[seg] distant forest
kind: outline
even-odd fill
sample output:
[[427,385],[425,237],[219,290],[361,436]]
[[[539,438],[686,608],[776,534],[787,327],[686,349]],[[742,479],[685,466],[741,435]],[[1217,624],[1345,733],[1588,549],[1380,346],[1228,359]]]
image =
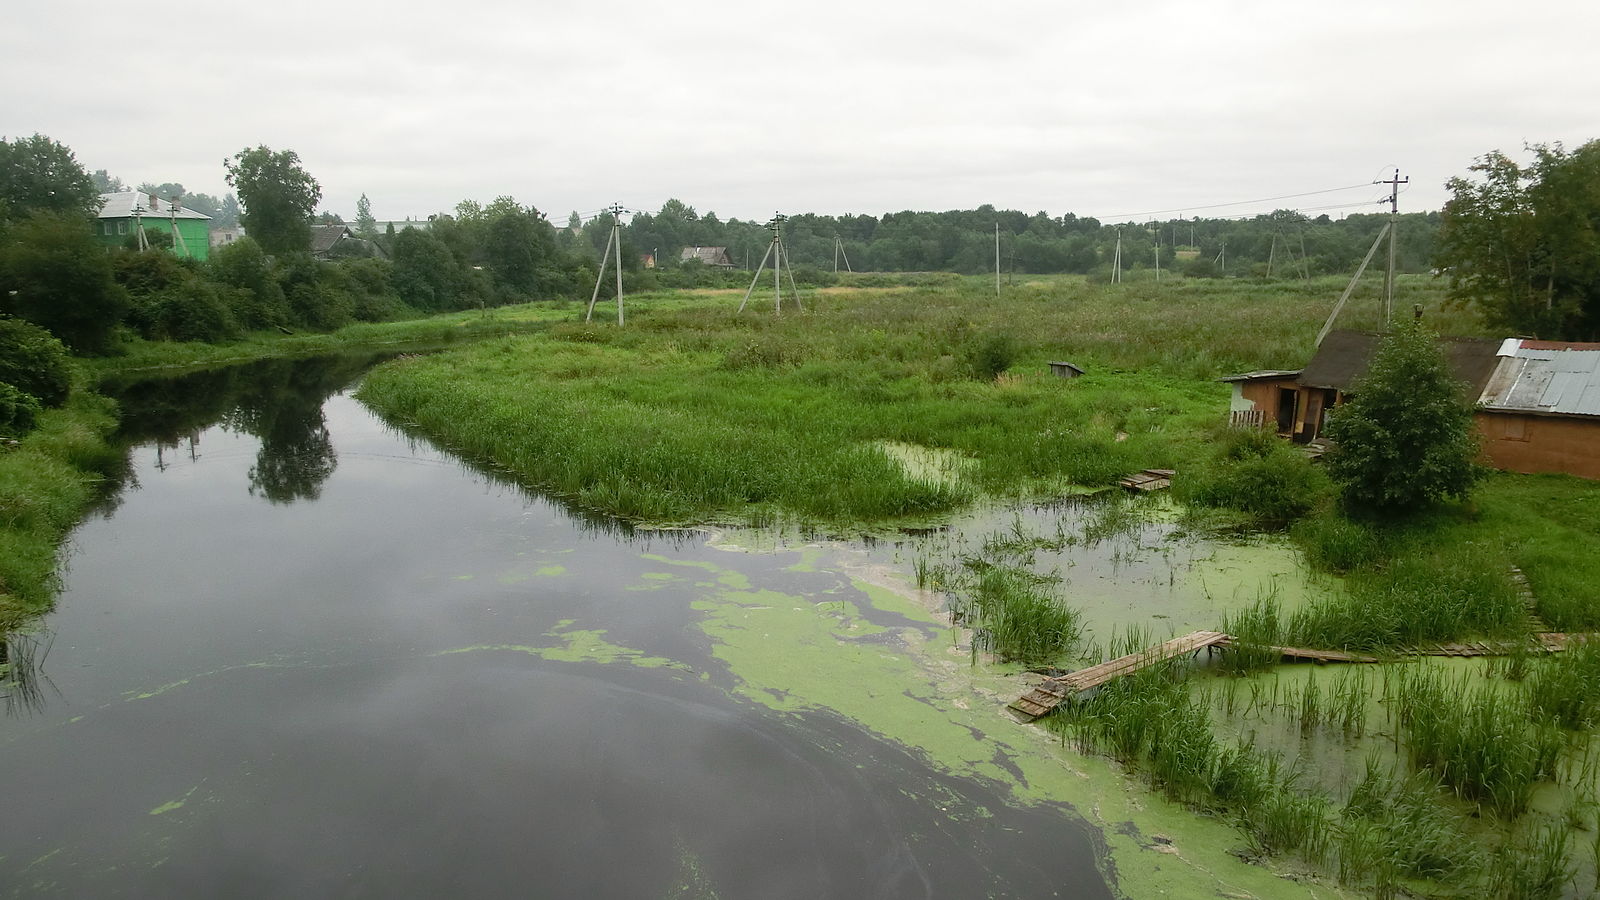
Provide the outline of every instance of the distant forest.
[[[971,274],[995,271],[995,225],[999,225],[1001,270],[1018,274],[1073,273],[1110,277],[1120,231],[1123,272],[1154,272],[1159,247],[1161,269],[1195,277],[1252,276],[1296,277],[1348,273],[1358,265],[1389,216],[1385,214],[1356,214],[1335,220],[1326,215],[1310,218],[1287,209],[1246,219],[1198,219],[1112,225],[1093,219],[996,209],[986,205],[973,210],[834,216],[807,214],[789,216],[783,227],[785,245],[795,266],[829,270],[875,271],[949,271]],[[713,213],[697,214],[694,208],[672,199],[656,212],[624,213],[625,266],[637,266],[644,255],[653,255],[664,269],[677,266],[684,247],[726,247],[736,268],[755,268],[768,248],[771,235],[762,222],[720,219]],[[1397,269],[1409,273],[1428,272],[1439,225],[1438,212],[1402,214],[1398,221]],[[561,237],[580,253],[600,256],[612,222],[608,213],[584,222],[573,212]],[[1386,251],[1380,251],[1373,264],[1382,266]]]

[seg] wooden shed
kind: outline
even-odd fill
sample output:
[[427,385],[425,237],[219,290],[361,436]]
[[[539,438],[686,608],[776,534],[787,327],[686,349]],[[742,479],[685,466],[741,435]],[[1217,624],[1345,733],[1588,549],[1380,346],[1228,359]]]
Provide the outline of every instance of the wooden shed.
[[1064,378],[1075,378],[1084,374],[1084,370],[1080,367],[1070,362],[1062,361],[1052,361],[1047,363],[1053,376]]
[[1494,467],[1524,473],[1553,472],[1600,480],[1600,343],[1577,343],[1508,339],[1499,346],[1497,365],[1481,395],[1477,421],[1484,440],[1484,456]]

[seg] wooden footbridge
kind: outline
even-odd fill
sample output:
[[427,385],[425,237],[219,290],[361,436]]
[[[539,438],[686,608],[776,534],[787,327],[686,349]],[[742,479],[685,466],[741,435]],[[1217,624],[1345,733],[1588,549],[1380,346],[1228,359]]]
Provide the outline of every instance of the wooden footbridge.
[[[1048,678],[1008,706],[1028,722],[1042,717],[1067,700],[1123,676],[1167,660],[1215,647],[1229,647],[1238,643],[1230,635],[1216,631],[1196,631],[1140,651],[1057,677]],[[1546,653],[1564,651],[1570,644],[1591,639],[1594,635],[1543,632],[1533,635],[1531,642],[1509,641],[1464,642],[1405,649],[1397,652],[1395,656],[1433,656],[1466,657],[1507,655],[1521,648]],[[1285,658],[1310,660],[1320,663],[1379,663],[1382,658],[1343,651],[1271,646],[1270,650]]]

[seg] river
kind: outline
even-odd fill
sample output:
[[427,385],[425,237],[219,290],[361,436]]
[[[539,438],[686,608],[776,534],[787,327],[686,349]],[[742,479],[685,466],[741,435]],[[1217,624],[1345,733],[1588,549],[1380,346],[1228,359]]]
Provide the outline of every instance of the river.
[[[0,729],[0,888],[25,896],[519,896],[637,898],[1111,897],[1102,836],[1062,803],[1018,803],[1003,780],[953,772],[925,753],[819,705],[786,701],[783,668],[753,688],[728,651],[739,625],[789,602],[797,615],[847,608],[866,652],[892,653],[895,638],[935,632],[923,617],[869,603],[857,576],[792,552],[733,552],[699,532],[644,533],[581,515],[385,425],[349,394],[370,359],[338,358],[265,364],[106,388],[123,401],[129,466],[120,483],[72,535],[58,608],[10,650],[29,668],[33,690],[11,693]],[[715,608],[735,587],[745,600],[738,621]]]

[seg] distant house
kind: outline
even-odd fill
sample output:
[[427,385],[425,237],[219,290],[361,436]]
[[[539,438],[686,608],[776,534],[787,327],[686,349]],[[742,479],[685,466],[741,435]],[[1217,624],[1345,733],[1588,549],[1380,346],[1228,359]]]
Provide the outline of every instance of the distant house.
[[387,258],[387,253],[376,243],[357,238],[348,226],[337,224],[311,226],[311,254],[316,259],[329,259],[377,257]]
[[[1478,407],[1475,419],[1484,441],[1483,460],[1498,468],[1525,473],[1556,472],[1600,480],[1600,345],[1506,339],[1440,338],[1441,347],[1468,400]],[[1327,411],[1344,402],[1351,388],[1365,371],[1381,336],[1371,332],[1332,331],[1302,371],[1260,371],[1222,378],[1234,387],[1229,420],[1235,424],[1273,427],[1282,435],[1303,444],[1320,438],[1326,425]]]
[[211,248],[215,248],[228,245],[242,238],[246,234],[241,226],[211,228],[209,239]]
[[142,228],[147,236],[156,233],[173,235],[171,252],[181,257],[205,260],[209,257],[210,241],[210,217],[182,207],[181,201],[174,202],[141,192],[133,190],[101,194],[95,235],[104,244],[111,247],[126,246],[132,236]]
[[735,267],[729,255],[726,247],[684,247],[680,255],[680,262],[697,261],[708,266],[731,269]]

